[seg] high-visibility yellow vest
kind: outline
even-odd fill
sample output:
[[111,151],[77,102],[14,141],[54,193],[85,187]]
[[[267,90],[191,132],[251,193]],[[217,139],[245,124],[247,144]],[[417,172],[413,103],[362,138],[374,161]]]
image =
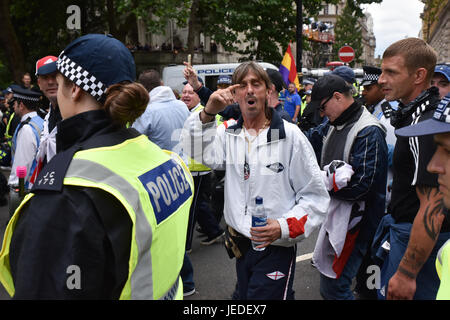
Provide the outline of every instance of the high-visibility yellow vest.
[[4,137],[8,140],[9,147],[10,146],[12,145],[11,139],[12,141],[12,135],[9,134],[10,129],[12,121],[15,116],[15,114],[13,111],[9,117]]
[[[128,277],[119,299],[183,299],[183,286],[179,274],[183,263],[189,211],[193,196],[193,181],[188,169],[178,155],[164,152],[143,134],[135,138],[127,140],[117,145],[83,150],[75,153],[63,181],[64,185],[89,187],[102,189],[117,198],[127,211],[133,224]],[[27,195],[12,217],[5,232],[2,249],[0,253],[0,280],[9,294],[13,296],[15,291],[9,263],[9,253],[12,236],[23,207],[35,194]]]
[[305,101],[302,101],[301,104],[301,108],[299,116],[301,116],[303,113],[307,105],[306,99]]
[[[193,172],[211,171],[211,168],[208,167],[199,162],[192,158],[188,157],[188,166],[190,171]],[[223,123],[223,119],[220,115],[216,115],[216,122],[217,126],[218,126]],[[201,112],[202,109],[204,109],[204,106],[200,105],[199,106],[195,108],[193,112]]]
[[438,275],[441,281],[439,289],[437,295],[436,300],[450,300],[450,238],[440,249],[437,256],[436,263],[436,267]]
[[354,97],[358,97],[360,94],[361,90],[359,85],[358,82],[354,82],[356,83],[353,83],[354,88],[357,89],[354,91],[356,91],[353,95]]

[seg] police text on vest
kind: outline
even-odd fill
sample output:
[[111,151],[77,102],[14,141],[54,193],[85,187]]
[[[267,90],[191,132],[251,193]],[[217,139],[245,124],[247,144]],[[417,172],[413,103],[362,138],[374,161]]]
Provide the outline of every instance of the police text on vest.
[[149,194],[150,201],[151,201],[156,219],[158,224],[166,219],[188,200],[192,193],[190,186],[180,165],[173,160],[169,160],[153,169],[140,176],[139,179]]

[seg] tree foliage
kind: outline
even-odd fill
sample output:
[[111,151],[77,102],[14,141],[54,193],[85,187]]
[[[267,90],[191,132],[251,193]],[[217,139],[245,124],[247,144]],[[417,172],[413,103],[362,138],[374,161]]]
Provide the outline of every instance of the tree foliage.
[[333,53],[335,60],[339,60],[338,55],[338,51],[342,46],[347,45],[351,46],[355,52],[355,59],[349,64],[352,66],[356,63],[362,63],[361,56],[363,48],[362,39],[362,31],[360,26],[358,22],[359,14],[355,10],[352,0],[348,0],[341,15],[337,19],[335,30],[335,42],[333,46]]
[[[124,43],[126,36],[137,42],[137,19],[142,18],[146,23],[148,30],[153,33],[162,33],[170,18],[180,25],[186,25],[190,0],[42,0],[38,1],[18,0],[1,0],[0,12],[2,32],[0,39],[0,85],[5,86],[13,79],[18,82],[22,73],[26,71],[34,73],[35,63],[38,58],[47,55],[58,55],[70,41],[84,34],[109,32]],[[67,8],[71,5],[78,5],[81,10],[81,31],[71,31],[67,29],[66,22],[68,17]],[[1,65],[7,65],[9,72],[3,69]],[[17,39],[17,46],[13,46],[13,39]]]
[[[189,26],[188,47],[193,50],[194,41],[200,33],[208,35],[228,51],[241,53],[246,59],[257,59],[279,64],[289,42],[296,42],[296,26],[297,22],[296,1],[276,0],[92,0],[42,0],[38,1],[18,0],[2,0],[0,8],[0,24],[2,31],[0,38],[0,77],[7,75],[19,82],[19,73],[26,71],[34,72],[35,60],[46,55],[57,55],[73,39],[83,34],[109,32],[124,43],[127,37],[137,42],[137,20],[141,18],[150,33],[163,34],[169,20],[181,27]],[[302,0],[303,23],[308,24],[311,17],[317,17],[323,3],[337,4],[340,0]],[[67,31],[66,22],[68,15],[65,11],[69,5],[78,5],[81,9],[81,31]],[[346,13],[351,20],[362,15],[360,5],[364,3],[381,2],[381,0],[348,0]],[[355,38],[355,24],[351,25],[341,18],[342,34],[337,34],[338,40],[351,44],[350,37]],[[303,47],[306,51],[311,48],[303,37]],[[4,79],[0,79],[0,85],[6,83]],[[8,66],[9,74],[5,70],[3,66]]]
[[355,52],[355,58],[350,64],[350,66],[363,62],[361,58],[363,51],[363,43],[362,30],[358,20],[364,16],[361,4],[379,3],[383,0],[346,0],[344,9],[341,15],[338,17],[335,28],[335,42],[333,46],[333,55],[335,60],[338,60],[338,51],[342,46],[347,45],[351,46]]
[[[221,43],[227,51],[233,51],[244,55],[245,59],[259,59],[276,64],[281,63],[282,55],[290,42],[296,42],[296,24],[297,18],[296,5],[297,1],[275,0],[251,0],[247,1],[233,0],[200,0],[200,9],[197,15],[201,17],[201,23],[204,33],[212,36],[216,42]],[[325,3],[337,5],[341,0],[302,0],[302,12],[303,24],[310,24],[310,18],[316,18]],[[383,0],[347,0],[348,12],[355,17],[363,17],[361,5],[375,2],[379,3]],[[314,46],[303,37],[302,44],[304,50],[311,50]],[[243,45],[245,49],[238,49]]]
[[121,17],[131,14],[138,18],[142,19],[145,23],[148,32],[160,34],[165,28],[169,20],[173,20],[178,25],[182,26],[186,24],[189,13],[190,4],[192,0],[144,0],[146,1],[138,0],[109,0],[114,2],[117,9],[116,14]]
[[[201,15],[203,17],[204,32],[210,35],[228,51],[233,51],[244,55],[245,59],[255,59],[280,64],[282,55],[290,42],[296,42],[296,25],[297,18],[296,1],[276,0],[255,0],[251,1],[229,0],[218,1],[214,0],[202,0]],[[303,22],[308,23],[310,17],[317,15],[321,8],[322,0],[305,0],[303,4]],[[338,0],[328,0],[329,3],[337,3]],[[243,45],[245,49],[238,49]],[[305,39],[303,44],[307,46]]]

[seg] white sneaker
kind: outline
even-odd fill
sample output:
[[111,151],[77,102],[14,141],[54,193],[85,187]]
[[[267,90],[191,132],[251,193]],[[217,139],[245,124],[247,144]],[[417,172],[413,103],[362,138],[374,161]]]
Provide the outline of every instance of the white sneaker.
[[188,291],[183,293],[184,298],[185,297],[193,295],[196,291],[194,287],[192,290]]

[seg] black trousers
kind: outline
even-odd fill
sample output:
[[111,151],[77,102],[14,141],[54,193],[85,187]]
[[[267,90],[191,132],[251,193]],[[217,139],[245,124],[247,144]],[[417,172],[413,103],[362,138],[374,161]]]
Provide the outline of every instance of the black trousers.
[[190,210],[186,243],[186,250],[190,250],[192,242],[195,223],[197,222],[207,236],[212,238],[222,232],[211,205],[212,185],[211,173],[203,175],[193,176],[194,180],[194,198]]

